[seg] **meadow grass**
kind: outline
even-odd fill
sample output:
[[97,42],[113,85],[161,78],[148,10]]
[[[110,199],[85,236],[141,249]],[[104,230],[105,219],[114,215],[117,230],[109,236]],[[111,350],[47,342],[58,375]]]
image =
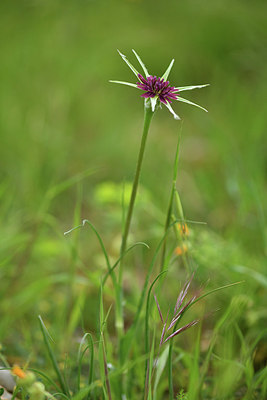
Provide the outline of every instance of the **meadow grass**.
[[[145,392],[153,399],[169,399],[172,385],[174,399],[266,399],[266,361],[266,172],[265,130],[266,126],[266,67],[264,17],[266,10],[265,2],[215,1],[205,9],[197,0],[181,5],[173,1],[164,9],[154,2],[111,4],[107,2],[66,2],[64,11],[59,1],[1,2],[0,126],[1,144],[0,222],[1,226],[0,301],[0,328],[1,364],[8,366],[18,364],[36,375],[31,382],[34,396],[51,393],[57,398],[119,398],[122,384],[128,399],[141,399]],[[163,109],[156,113],[151,130],[129,238],[129,250],[124,261],[124,323],[127,334],[123,345],[123,358],[120,363],[113,287],[105,256],[108,255],[110,267],[117,273],[122,227],[121,198],[128,205],[142,124],[140,103],[130,89],[108,86],[107,80],[119,75],[128,80],[128,73],[114,53],[116,46],[127,51],[130,46],[138,49],[159,75],[164,70],[163,60],[177,59],[170,81],[182,83],[211,82],[211,88],[190,97],[210,109],[208,115],[179,105],[178,113],[183,116],[179,168],[173,167],[179,126]],[[185,324],[200,318],[200,323],[177,336],[157,354],[163,326],[152,294],[154,289],[163,317],[173,307],[190,270],[198,267],[192,283],[191,296],[200,289],[202,294],[239,280],[243,283],[212,294],[194,305],[184,317]],[[182,218],[208,223],[204,225],[187,223],[189,235],[181,238],[178,225]],[[154,284],[149,299],[145,291],[138,321],[136,317],[144,282],[148,291],[160,272],[165,272]],[[179,199],[172,204],[175,175],[185,215],[181,218]],[[86,218],[90,223],[64,237],[63,232],[79,225]],[[160,12],[163,28],[154,26]],[[27,399],[27,389],[19,389],[21,398]],[[146,386],[145,373],[148,360],[150,366]],[[169,223],[168,242],[163,237]],[[153,273],[146,283],[149,267]]]

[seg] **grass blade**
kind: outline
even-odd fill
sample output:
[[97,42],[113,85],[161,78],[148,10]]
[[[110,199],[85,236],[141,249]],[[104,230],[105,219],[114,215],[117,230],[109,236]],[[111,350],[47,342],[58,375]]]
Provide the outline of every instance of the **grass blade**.
[[[152,260],[149,266],[148,270],[138,304],[137,309],[134,320],[131,326],[127,332],[124,337],[123,345],[124,347],[123,352],[125,359],[130,350],[131,343],[134,337],[137,325],[138,324],[141,313],[142,308],[145,301],[145,295],[149,284],[149,280],[151,275],[158,255],[164,242],[169,230],[177,221],[174,221],[168,228],[167,230],[161,239],[157,247]],[[166,272],[166,269],[165,271],[161,271],[161,273]]]
[[49,342],[50,336],[40,315],[38,317],[40,325],[41,330],[43,335],[45,345],[50,358],[54,369],[56,374],[59,381],[60,386],[64,394],[70,399],[70,395],[69,390],[64,380],[57,363],[55,355],[51,346]]
[[107,252],[102,239],[100,235],[95,227],[89,220],[86,219],[82,221],[82,224],[69,230],[63,233],[66,235],[72,232],[77,229],[79,229],[85,226],[85,224],[88,224],[95,234],[96,235],[102,250],[105,258],[108,271],[108,272],[111,276],[115,290],[117,290],[117,283],[115,275],[113,273]]
[[122,254],[120,256],[112,267],[106,274],[103,279],[102,283],[103,287],[108,277],[114,270],[119,264],[122,259],[128,252],[134,248],[139,245],[145,246],[148,250],[149,248],[149,247],[146,243],[142,242],[137,242],[131,246]]

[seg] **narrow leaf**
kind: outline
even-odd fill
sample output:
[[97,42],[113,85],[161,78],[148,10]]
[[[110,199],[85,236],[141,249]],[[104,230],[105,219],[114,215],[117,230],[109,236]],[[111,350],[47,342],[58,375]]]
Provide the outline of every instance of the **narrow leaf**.
[[168,356],[168,352],[169,350],[167,346],[159,358],[156,367],[156,373],[154,387],[154,391],[153,389],[154,395],[153,400],[156,400],[157,393],[157,389],[160,379],[161,376],[165,368]]
[[110,400],[112,400],[111,391],[110,383],[108,373],[108,369],[106,357],[106,352],[105,347],[104,336],[102,332],[102,338],[103,344],[102,348],[103,354],[104,372],[105,372],[105,381],[107,390],[108,398]]
[[103,279],[102,283],[103,287],[108,277],[114,270],[119,264],[121,260],[128,252],[134,248],[139,245],[145,246],[148,250],[149,248],[149,247],[146,243],[142,242],[137,242],[131,246],[122,254],[120,256],[112,267],[106,274]]
[[77,229],[79,229],[85,226],[85,224],[88,224],[95,234],[96,235],[102,250],[105,258],[108,271],[111,276],[115,290],[117,289],[117,283],[115,275],[113,273],[109,259],[104,243],[100,235],[97,230],[94,226],[89,220],[85,219],[82,222],[82,224],[69,230],[66,232],[64,232],[64,235],[66,235],[72,232]]
[[202,295],[196,298],[189,306],[190,307],[197,302],[210,295],[211,294],[224,289],[229,288],[236,285],[243,283],[244,283],[244,281],[241,281],[237,282],[222,286],[218,288],[213,289]]
[[55,355],[49,342],[49,338],[50,336],[41,317],[41,316],[38,317],[39,321],[41,330],[43,335],[44,341],[45,344],[50,358],[54,369],[58,378],[59,383],[62,390],[65,395],[70,396],[68,388],[63,378],[58,366]]

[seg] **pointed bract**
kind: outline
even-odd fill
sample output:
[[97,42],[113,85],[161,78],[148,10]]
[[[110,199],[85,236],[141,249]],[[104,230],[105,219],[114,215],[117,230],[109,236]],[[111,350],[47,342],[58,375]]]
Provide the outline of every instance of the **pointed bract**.
[[174,117],[174,119],[179,120],[180,120],[180,117],[176,114],[168,102],[166,105],[166,106],[173,115]]
[[157,101],[157,97],[154,97],[153,99],[153,97],[149,100],[151,100],[151,106],[153,113],[155,110],[155,109]]
[[139,56],[133,48],[132,50],[141,66],[144,72],[146,77],[148,77],[150,75],[145,65]]
[[176,89],[181,92],[181,91],[192,90],[197,88],[201,88],[209,86],[211,84],[202,84],[204,85],[200,85],[186,86],[174,88]]
[[176,99],[179,101],[184,102],[191,105],[195,106],[205,111],[206,112],[208,112],[208,110],[201,106],[186,99],[180,97]]
[[173,66],[175,60],[173,59],[165,72],[162,76],[162,79],[167,80],[170,72]]
[[125,62],[134,73],[137,77],[139,73],[128,60],[124,54],[123,54],[118,50],[117,50],[120,55]]
[[207,110],[203,107],[179,96],[179,92],[208,86],[208,84],[202,85],[185,86],[181,87],[176,87],[170,86],[169,81],[167,81],[170,72],[174,63],[174,59],[172,60],[164,74],[160,77],[150,75],[145,65],[139,56],[133,48],[132,50],[141,66],[144,72],[145,76],[144,78],[128,60],[125,55],[118,50],[118,52],[124,61],[129,67],[133,72],[139,80],[136,84],[122,81],[114,80],[110,80],[110,82],[130,86],[145,91],[141,96],[145,99],[145,107],[150,107],[151,105],[152,112],[155,112],[157,104],[163,103],[177,121],[181,118],[175,113],[170,104],[174,100],[181,101],[199,108],[207,112]]
[[116,83],[129,86],[133,87],[138,88],[137,84],[132,83],[128,82],[113,80],[109,80],[109,82],[114,83]]

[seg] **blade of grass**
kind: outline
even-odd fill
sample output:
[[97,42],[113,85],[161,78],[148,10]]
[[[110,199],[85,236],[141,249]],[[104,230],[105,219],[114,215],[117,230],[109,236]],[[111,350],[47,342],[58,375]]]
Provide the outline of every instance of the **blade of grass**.
[[69,390],[64,380],[57,363],[55,355],[51,346],[49,342],[50,336],[40,315],[38,316],[40,327],[42,332],[45,345],[49,356],[56,374],[59,381],[60,386],[64,394],[70,399],[70,395]]
[[156,372],[154,385],[153,392],[153,400],[157,400],[157,388],[162,374],[166,365],[168,357],[168,350],[169,352],[168,346],[167,346],[162,353],[158,359],[158,361],[156,367]]
[[[89,387],[92,383],[93,379],[94,363],[94,348],[92,335],[89,333],[85,333],[81,341],[78,352],[78,366],[77,383],[78,393],[80,390],[80,375],[82,363],[82,361],[87,350],[89,349],[90,351],[89,373],[88,376],[88,385]],[[82,350],[83,345],[86,341],[88,342],[87,346]],[[87,396],[87,399],[89,400],[91,396],[91,395],[90,391]]]
[[[89,387],[91,385],[93,381],[94,371],[94,349],[93,338],[91,334],[88,334],[87,338],[88,338],[90,350],[90,363],[89,367],[90,367],[88,378],[88,383]],[[88,392],[87,400],[91,399],[90,398],[90,395]],[[91,397],[95,398],[94,393],[93,391],[93,396]]]
[[[159,243],[156,249],[153,257],[148,269],[143,287],[139,300],[133,323],[124,336],[123,349],[124,360],[126,359],[131,347],[131,343],[134,337],[137,326],[145,300],[145,295],[149,284],[149,280],[151,275],[157,258],[168,232],[176,221],[170,225],[167,230],[164,234]],[[166,271],[161,271],[164,272]]]
[[148,372],[149,372],[148,389],[148,400],[152,400],[152,382],[153,370],[154,370],[153,365],[155,346],[156,330],[155,326],[153,332],[152,345],[150,351],[149,365],[150,365]]
[[38,370],[33,368],[29,368],[28,370],[33,372],[39,375],[43,378],[45,378],[50,385],[54,386],[56,390],[60,390],[60,388],[57,384],[57,383],[44,373]]
[[102,332],[102,338],[103,344],[102,348],[103,352],[104,372],[105,372],[105,382],[107,390],[108,398],[110,400],[112,400],[111,391],[110,383],[108,374],[108,370],[106,356],[106,352],[105,347],[104,336]]
[[[172,187],[170,196],[169,201],[168,209],[165,223],[164,232],[165,234],[170,224],[172,212],[173,204],[174,193],[176,185],[177,177],[178,173],[179,153],[180,149],[181,133],[182,127],[181,125],[180,131],[178,135],[175,157],[173,169],[173,172]],[[162,254],[161,259],[161,263],[160,272],[163,271],[164,267],[166,250],[166,239],[163,244]]]
[[196,303],[209,295],[221,290],[232,287],[245,282],[246,281],[238,281],[240,282],[236,282],[222,286],[218,288],[213,289],[195,299],[188,307],[187,309],[189,309],[191,307]]
[[73,396],[71,400],[84,400],[89,394],[92,390],[101,385],[102,385],[102,381],[101,383],[100,380],[98,380],[94,382],[89,386],[87,386],[83,388],[77,393]]
[[[96,228],[94,226],[89,220],[85,219],[84,219],[81,224],[63,233],[66,235],[72,232],[85,226],[85,224],[88,224],[95,234],[96,235],[102,250],[104,255],[108,271],[112,270],[111,269],[111,266],[108,255],[106,250],[102,239]],[[112,274],[111,274],[113,281],[115,289],[116,287],[116,280],[114,275]]]
[[85,178],[97,172],[98,170],[97,168],[91,169],[93,168],[90,168],[64,181],[57,184],[56,184],[50,188],[49,189],[44,197],[44,201],[41,205],[40,212],[45,212],[49,207],[52,200],[61,193],[63,192],[75,184],[82,181]]
[[[148,354],[150,350],[149,347],[149,318],[150,312],[149,314],[150,304],[150,300],[151,292],[155,284],[161,276],[165,274],[168,271],[161,271],[153,281],[149,288],[147,296],[146,306],[145,323],[145,354]],[[148,382],[147,381],[149,375],[149,380],[151,377],[153,363],[152,365],[150,362],[146,362],[145,365],[145,375],[144,373],[145,379],[145,388],[144,392],[146,393],[147,389],[147,384],[149,387],[150,383]],[[154,342],[152,346],[154,349]]]
[[197,400],[200,398],[199,393],[199,383],[200,377],[199,368],[200,348],[201,331],[201,327],[199,327],[195,346],[194,356],[192,362],[192,364],[190,370],[189,382],[188,393],[188,398],[191,400]]
[[99,324],[100,324],[99,329],[99,353],[100,369],[102,380],[105,384],[107,391],[105,389],[104,384],[103,387],[104,397],[108,399],[108,400],[112,400],[111,391],[108,373],[107,363],[106,358],[106,354],[104,336],[104,332],[108,316],[111,309],[111,305],[107,313],[106,318],[104,314],[103,295],[103,288],[101,283],[100,288],[100,298],[99,313],[100,317]]
[[142,242],[137,242],[128,248],[124,253],[125,254],[120,255],[120,256],[112,267],[111,267],[110,271],[107,272],[103,279],[102,283],[103,287],[106,281],[109,276],[119,264],[122,258],[130,251],[137,246],[140,245],[144,246],[149,249],[149,247],[146,243]]

